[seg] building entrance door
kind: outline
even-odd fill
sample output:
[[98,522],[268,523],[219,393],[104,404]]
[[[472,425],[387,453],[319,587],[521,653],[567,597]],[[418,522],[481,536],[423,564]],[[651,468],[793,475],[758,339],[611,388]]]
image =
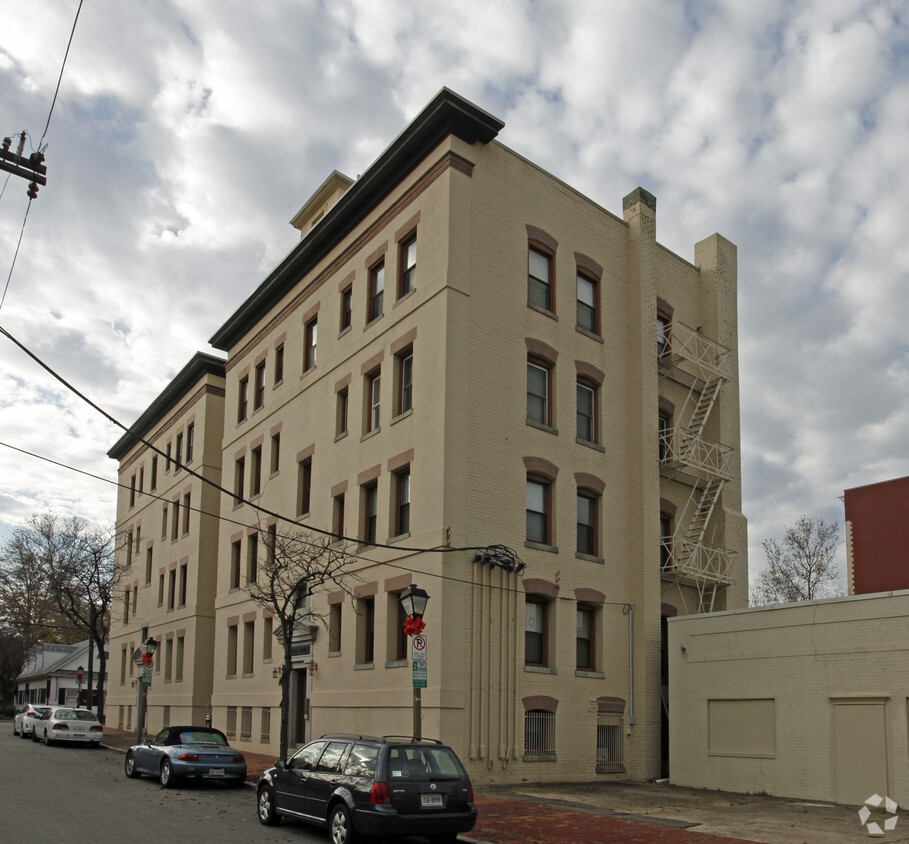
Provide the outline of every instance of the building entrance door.
[[883,700],[834,703],[835,800],[840,803],[856,805],[861,804],[869,797],[875,794],[886,796],[888,791],[885,709]]

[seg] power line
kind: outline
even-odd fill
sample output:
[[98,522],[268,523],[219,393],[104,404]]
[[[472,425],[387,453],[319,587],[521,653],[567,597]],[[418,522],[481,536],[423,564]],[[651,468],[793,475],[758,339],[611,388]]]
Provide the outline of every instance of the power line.
[[55,91],[48,115],[45,127],[38,145],[39,151],[46,135],[48,130],[60,88],[66,63],[83,3],[83,0],[80,0],[73,23],[60,71]]

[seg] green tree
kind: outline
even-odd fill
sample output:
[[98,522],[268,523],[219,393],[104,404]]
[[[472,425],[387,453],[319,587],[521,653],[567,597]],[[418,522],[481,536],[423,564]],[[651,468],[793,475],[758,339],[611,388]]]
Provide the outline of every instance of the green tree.
[[786,528],[782,541],[767,539],[762,544],[768,564],[759,574],[752,590],[751,605],[760,605],[806,601],[843,594],[837,585],[839,572],[835,557],[837,549],[841,543],[838,522],[830,523],[819,517],[802,516],[791,526]]

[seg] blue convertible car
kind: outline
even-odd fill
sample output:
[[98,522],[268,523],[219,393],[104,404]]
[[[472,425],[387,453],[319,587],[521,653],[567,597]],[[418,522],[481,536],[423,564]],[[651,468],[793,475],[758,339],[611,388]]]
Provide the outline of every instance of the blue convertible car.
[[184,726],[173,726],[162,729],[155,738],[133,746],[127,752],[125,762],[125,774],[131,778],[137,778],[144,774],[157,777],[164,788],[174,787],[178,780],[186,778],[221,780],[238,786],[245,782],[247,771],[245,756],[230,746],[226,737],[221,731],[208,727]]

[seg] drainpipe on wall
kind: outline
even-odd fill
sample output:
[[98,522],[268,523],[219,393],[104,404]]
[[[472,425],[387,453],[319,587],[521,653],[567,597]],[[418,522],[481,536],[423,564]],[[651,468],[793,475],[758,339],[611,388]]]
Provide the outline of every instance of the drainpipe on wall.
[[633,682],[633,658],[634,654],[633,631],[633,618],[634,612],[633,605],[626,603],[623,607],[623,611],[628,617],[628,658],[629,690],[628,694],[629,702],[629,726],[635,726]]

